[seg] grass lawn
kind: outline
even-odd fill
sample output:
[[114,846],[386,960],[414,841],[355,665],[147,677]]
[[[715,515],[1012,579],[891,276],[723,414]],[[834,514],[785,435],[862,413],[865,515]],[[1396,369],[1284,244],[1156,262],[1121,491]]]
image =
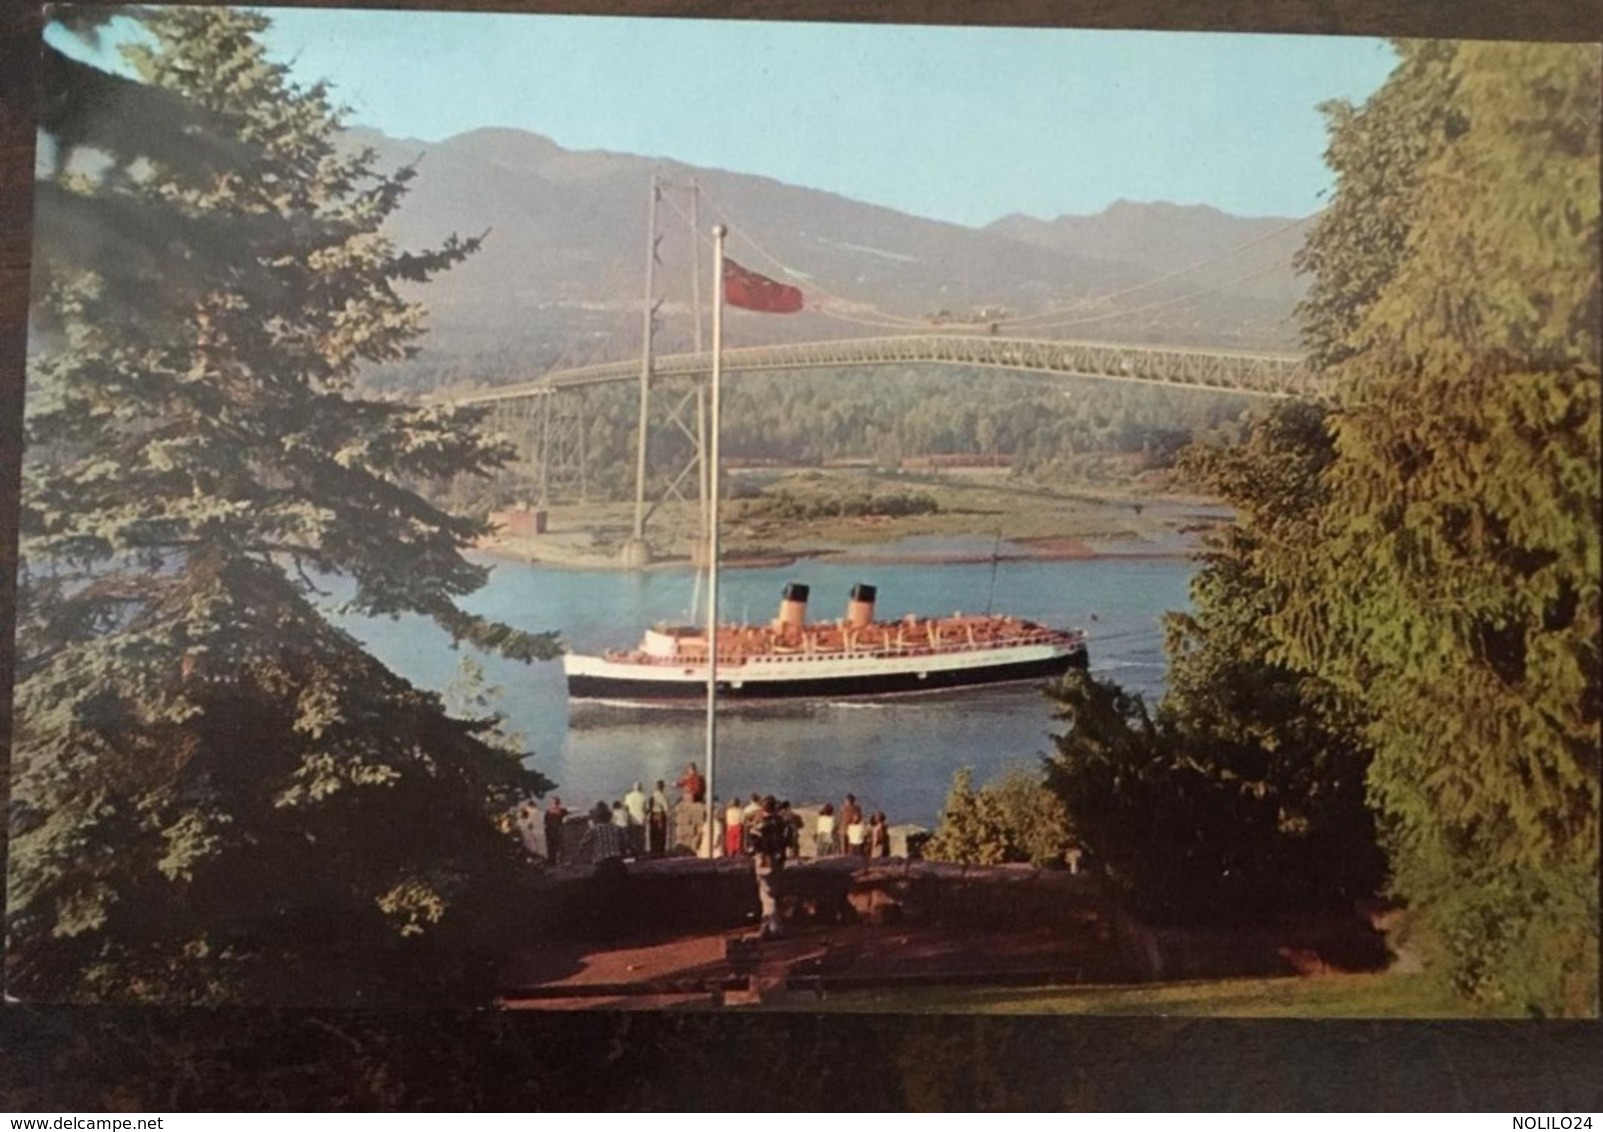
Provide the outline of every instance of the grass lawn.
[[1492,1016],[1436,988],[1420,974],[1338,974],[1304,977],[1248,978],[1138,985],[1023,988],[927,987],[833,993],[815,1004],[795,1003],[796,1008],[844,1012],[954,1013],[1251,1017],[1257,1018],[1468,1018]]

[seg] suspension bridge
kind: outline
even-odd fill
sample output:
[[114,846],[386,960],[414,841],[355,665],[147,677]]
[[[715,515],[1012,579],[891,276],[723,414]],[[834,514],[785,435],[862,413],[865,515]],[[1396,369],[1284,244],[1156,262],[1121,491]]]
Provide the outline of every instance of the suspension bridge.
[[[1317,397],[1317,380],[1301,356],[1295,355],[973,335],[929,334],[808,342],[728,349],[722,359],[728,374],[891,365],[928,364],[1107,379],[1275,397]],[[639,380],[642,372],[638,359],[555,370],[535,380],[449,398],[457,404],[498,404],[591,386]],[[706,377],[711,371],[711,354],[700,352],[655,357],[651,375],[663,379]]]
[[[490,408],[492,428],[519,445],[542,505],[563,491],[585,492],[587,477],[588,390],[631,383],[639,388],[634,530],[624,560],[647,562],[646,525],[662,503],[699,499],[706,524],[707,470],[706,380],[712,369],[712,355],[703,349],[659,355],[652,348],[662,302],[657,293],[658,204],[671,189],[686,188],[692,193],[692,212],[684,217],[699,240],[700,188],[653,178],[641,353],[636,357],[579,365],[562,365],[530,380],[433,398],[437,402]],[[1047,310],[1019,317],[992,316],[950,331],[931,325],[930,320],[878,312],[854,301],[843,320],[893,333],[724,349],[721,368],[726,379],[766,372],[919,365],[1001,370],[1065,379],[1097,379],[1273,398],[1321,399],[1320,375],[1298,354],[1069,340],[1035,336],[1052,327],[1099,321],[1107,314],[1085,316],[1083,298],[1068,312]],[[689,455],[676,468],[650,468],[652,427],[676,431]],[[1299,221],[1206,261],[1099,298],[1106,303],[1163,283],[1306,223]],[[815,285],[808,285],[810,310],[830,316],[834,297]],[[695,272],[695,344],[701,343],[700,291]],[[749,241],[758,254],[792,277],[805,278]],[[1122,315],[1176,303],[1172,298],[1142,307],[1117,309]],[[653,396],[667,409],[653,420]]]

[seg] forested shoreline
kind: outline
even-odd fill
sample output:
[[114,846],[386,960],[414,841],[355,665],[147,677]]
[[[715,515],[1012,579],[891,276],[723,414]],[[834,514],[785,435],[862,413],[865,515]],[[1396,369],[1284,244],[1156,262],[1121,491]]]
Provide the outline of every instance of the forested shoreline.
[[[1242,395],[1091,379],[1040,378],[993,371],[920,370],[909,367],[840,372],[740,375],[724,392],[721,445],[726,467],[860,465],[883,470],[939,468],[945,462],[1005,468],[1016,482],[1051,487],[1124,484],[1145,473],[1167,472],[1164,485],[1174,490],[1204,487],[1181,477],[1175,458],[1190,442],[1225,443],[1242,436],[1254,399]],[[638,390],[625,384],[586,391],[583,405],[586,500],[631,500],[635,487]],[[539,470],[515,460],[494,477],[419,485],[425,490],[478,513],[539,497]],[[660,421],[666,395],[659,392],[651,435],[648,493],[654,497],[693,454],[690,439]],[[568,484],[560,501],[572,502],[578,487]]]

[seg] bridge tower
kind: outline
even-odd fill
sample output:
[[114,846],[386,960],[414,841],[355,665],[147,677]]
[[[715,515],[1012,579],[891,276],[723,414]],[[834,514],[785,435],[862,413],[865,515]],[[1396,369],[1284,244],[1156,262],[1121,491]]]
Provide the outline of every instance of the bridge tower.
[[[660,506],[671,501],[688,501],[693,490],[697,499],[699,546],[708,531],[708,485],[705,455],[707,436],[706,378],[702,375],[681,375],[665,378],[655,370],[655,341],[662,324],[663,297],[658,293],[657,267],[662,265],[660,250],[664,237],[659,206],[671,192],[687,195],[689,204],[691,304],[694,350],[702,351],[703,320],[699,256],[700,224],[700,191],[698,181],[676,182],[652,174],[649,199],[641,362],[639,371],[636,448],[635,507],[632,533],[620,552],[624,564],[643,567],[651,561],[651,549],[646,537],[647,523]],[[662,469],[654,491],[651,470],[654,390],[662,395],[662,410],[654,427],[682,437],[689,445],[688,455],[675,467]]]

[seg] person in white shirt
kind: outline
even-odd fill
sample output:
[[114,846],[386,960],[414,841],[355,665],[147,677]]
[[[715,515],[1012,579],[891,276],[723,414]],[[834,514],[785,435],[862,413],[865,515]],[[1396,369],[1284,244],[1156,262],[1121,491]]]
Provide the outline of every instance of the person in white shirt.
[[637,780],[623,799],[630,846],[636,856],[643,856],[645,849],[645,831],[647,800],[641,782]]
[[846,840],[847,852],[852,855],[864,856],[867,852],[867,826],[860,816],[858,820],[853,822],[846,827]]
[[832,803],[825,803],[819,813],[816,826],[816,856],[821,857],[836,855],[839,851],[836,833],[836,820]]
[[516,822],[518,833],[527,852],[532,856],[540,856],[540,844],[537,831],[540,825],[540,818],[532,803],[524,802],[518,807]]

